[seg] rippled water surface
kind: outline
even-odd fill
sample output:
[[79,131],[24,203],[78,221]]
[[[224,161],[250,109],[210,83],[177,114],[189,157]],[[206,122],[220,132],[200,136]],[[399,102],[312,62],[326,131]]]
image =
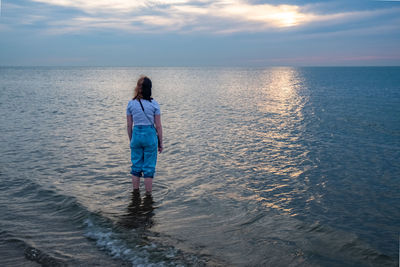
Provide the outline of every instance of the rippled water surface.
[[[0,192],[0,266],[73,265],[114,266],[397,266],[399,257],[400,197],[400,68],[285,68],[258,69],[218,68],[0,68]],[[147,74],[153,81],[153,95],[161,105],[165,150],[159,157],[153,199],[133,197],[130,178],[130,155],[125,110],[139,74]]]

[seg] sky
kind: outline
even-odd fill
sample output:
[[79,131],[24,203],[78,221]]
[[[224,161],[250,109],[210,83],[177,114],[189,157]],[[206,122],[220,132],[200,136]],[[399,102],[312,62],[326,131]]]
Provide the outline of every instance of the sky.
[[371,0],[277,0],[271,1],[249,0],[47,0],[1,0],[0,31],[0,66],[148,66],[152,67],[165,66],[225,66],[229,67],[298,66],[400,66],[400,0],[385,1]]

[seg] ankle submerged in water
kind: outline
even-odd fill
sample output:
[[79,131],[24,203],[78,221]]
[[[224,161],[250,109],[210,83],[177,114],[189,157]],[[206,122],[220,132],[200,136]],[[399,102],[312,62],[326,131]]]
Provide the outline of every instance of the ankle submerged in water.
[[136,194],[134,195],[140,194],[140,190],[138,189],[133,189],[133,192],[131,193]]

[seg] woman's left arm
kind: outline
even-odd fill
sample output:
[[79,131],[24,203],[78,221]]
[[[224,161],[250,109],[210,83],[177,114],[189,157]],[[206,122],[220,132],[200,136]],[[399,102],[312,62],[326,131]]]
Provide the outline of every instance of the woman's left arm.
[[156,128],[158,136],[158,150],[160,154],[163,150],[163,136],[161,120],[161,115],[155,115],[154,118]]
[[132,115],[127,115],[127,131],[130,142],[132,138],[132,130],[133,122]]

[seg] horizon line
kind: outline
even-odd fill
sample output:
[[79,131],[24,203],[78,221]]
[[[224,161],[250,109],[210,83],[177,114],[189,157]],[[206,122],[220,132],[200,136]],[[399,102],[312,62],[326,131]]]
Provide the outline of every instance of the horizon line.
[[80,68],[211,68],[259,68],[282,67],[400,67],[400,65],[266,65],[262,66],[252,65],[231,65],[233,66],[225,65],[194,65],[186,66],[188,65],[174,66],[163,65],[155,66],[145,66],[123,65],[0,65],[0,68],[36,68],[34,67],[41,68],[75,68],[73,67]]

